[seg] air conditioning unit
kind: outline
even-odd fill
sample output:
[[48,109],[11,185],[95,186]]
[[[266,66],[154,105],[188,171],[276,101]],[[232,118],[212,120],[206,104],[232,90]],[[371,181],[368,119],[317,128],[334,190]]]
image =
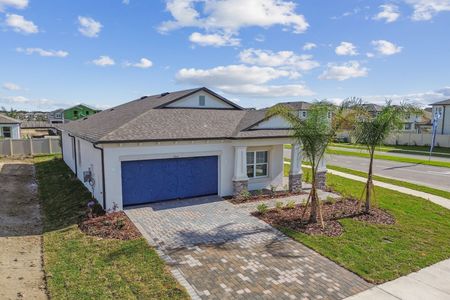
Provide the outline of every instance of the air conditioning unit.
[[84,182],[88,182],[92,180],[92,173],[89,169],[88,171],[84,171],[83,174],[83,176]]

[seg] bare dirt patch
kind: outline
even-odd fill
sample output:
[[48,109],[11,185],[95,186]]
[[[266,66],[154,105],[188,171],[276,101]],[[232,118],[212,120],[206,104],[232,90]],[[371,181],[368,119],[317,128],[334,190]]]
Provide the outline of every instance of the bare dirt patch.
[[345,199],[331,203],[324,203],[322,206],[322,211],[324,222],[324,228],[318,223],[308,223],[310,208],[309,206],[303,216],[304,209],[304,205],[297,205],[291,209],[286,208],[280,209],[272,209],[263,214],[258,213],[253,214],[273,226],[286,228],[312,235],[321,234],[329,236],[338,236],[343,233],[343,229],[338,220],[346,218],[349,218],[374,224],[378,224],[391,225],[396,223],[394,217],[385,211],[378,208],[372,208],[368,214],[364,213],[359,206],[357,201]]
[[0,160],[0,277],[0,299],[47,299],[42,261],[42,227],[39,201],[37,195],[37,187],[34,177],[34,167],[29,161]]
[[125,240],[129,240],[136,239],[141,237],[140,233],[135,226],[129,219],[123,211],[111,213],[101,216],[85,220],[86,221],[81,222],[79,226],[80,230],[89,235],[104,238],[116,239]]

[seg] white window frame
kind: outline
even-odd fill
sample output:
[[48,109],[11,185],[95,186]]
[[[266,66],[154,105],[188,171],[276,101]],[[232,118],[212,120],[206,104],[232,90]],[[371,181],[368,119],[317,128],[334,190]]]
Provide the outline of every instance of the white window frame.
[[306,111],[302,111],[302,117],[305,118],[307,117],[307,112]]
[[199,106],[203,107],[206,106],[206,96],[203,95],[199,95]]
[[[251,179],[261,178],[265,178],[269,177],[269,156],[270,152],[267,150],[255,150],[251,151],[247,151],[246,155],[249,153],[253,153],[253,163],[250,163],[247,161],[246,169],[249,166],[253,166],[253,175],[252,177],[248,176],[248,172],[247,171],[247,176]],[[256,158],[256,156],[258,152],[265,152],[266,154],[267,161],[264,163],[257,163]],[[258,166],[259,165],[266,165],[266,174],[262,176],[256,176],[256,166]]]
[[[1,135],[0,136],[4,137],[5,138],[11,138],[13,137],[12,132],[13,131],[11,126],[2,126],[0,129],[1,129],[1,133],[0,131]],[[9,135],[11,136],[7,137],[4,135],[5,129],[9,129]]]

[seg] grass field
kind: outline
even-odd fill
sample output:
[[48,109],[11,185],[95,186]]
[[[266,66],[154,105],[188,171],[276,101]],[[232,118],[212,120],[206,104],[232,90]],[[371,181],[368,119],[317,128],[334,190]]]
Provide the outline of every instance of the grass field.
[[52,299],[189,299],[188,295],[183,288],[179,286],[155,251],[149,247],[143,238],[130,241],[124,241],[91,237],[81,232],[76,224],[85,213],[87,200],[91,199],[90,194],[84,187],[72,174],[62,160],[47,156],[35,158],[36,173],[39,187],[39,196],[43,207],[44,233],[43,237],[44,253],[44,265],[49,294]]
[[[296,240],[308,246],[373,283],[382,283],[410,273],[450,257],[450,246],[448,238],[450,234],[450,211],[424,199],[381,188],[375,187],[379,207],[391,213],[396,219],[396,225],[373,225],[349,219],[340,220],[345,232],[341,237],[312,236],[291,230],[281,228],[281,230]],[[357,198],[361,195],[363,183],[328,174],[327,179],[327,184],[340,193]],[[304,172],[310,172],[306,168]]]
[[[427,157],[429,156],[429,147],[423,146],[380,146],[375,148],[377,152],[395,153],[408,154],[417,155],[421,155]],[[367,147],[363,145],[350,144],[346,143],[333,143],[329,146],[336,147],[347,149],[354,149],[367,150]],[[439,157],[450,158],[450,148],[435,147],[432,154],[433,157]]]

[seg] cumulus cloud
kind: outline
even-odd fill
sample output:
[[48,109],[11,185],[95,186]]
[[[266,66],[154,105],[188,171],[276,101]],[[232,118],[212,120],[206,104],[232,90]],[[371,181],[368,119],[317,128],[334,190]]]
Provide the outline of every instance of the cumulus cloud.
[[39,98],[35,99],[22,96],[6,96],[0,95],[0,106],[9,107],[16,109],[32,110],[36,109],[43,110],[52,110],[63,107],[68,107],[68,105],[59,101],[49,99],[45,98]]
[[230,32],[237,33],[241,28],[246,27],[257,26],[266,28],[276,25],[280,25],[290,29],[296,33],[301,33],[307,30],[309,25],[304,16],[296,12],[296,5],[294,2],[281,0],[248,0],[244,1],[238,0],[167,0],[166,9],[172,15],[173,19],[162,23],[159,27],[160,32],[165,32],[179,28],[186,27],[196,27],[208,30],[218,30],[224,32]]
[[216,47],[227,46],[237,46],[240,44],[240,40],[236,38],[232,37],[232,35],[228,34],[220,34],[216,33],[212,34],[204,34],[197,32],[195,32],[190,35],[189,40],[193,43],[197,44],[201,46],[212,46]]
[[285,70],[276,69],[271,67],[250,66],[242,65],[229,65],[227,66],[220,66],[209,69],[205,69],[185,68],[178,71],[176,75],[176,80],[181,83],[185,83],[193,85],[209,86],[219,89],[224,92],[231,94],[263,97],[300,96],[311,95],[314,93],[302,84],[280,85],[267,84],[273,80],[283,78],[292,78],[292,72]]
[[366,102],[370,102],[380,104],[384,104],[387,99],[391,100],[395,103],[398,103],[402,101],[405,101],[413,103],[424,106],[428,105],[432,103],[448,99],[450,95],[450,87],[445,87],[440,89],[432,91],[421,92],[400,94],[373,95],[365,96],[363,98]]
[[3,89],[5,89],[11,91],[16,91],[21,90],[21,87],[18,85],[14,83],[10,82],[6,82],[2,84]]
[[400,47],[391,42],[384,40],[376,40],[371,42],[377,52],[382,55],[387,55],[387,56],[396,54],[401,52],[402,51],[402,47]]
[[318,46],[314,43],[308,42],[310,43],[305,43],[303,47],[301,48],[306,51],[311,50],[317,47]]
[[38,26],[35,25],[32,21],[26,20],[23,16],[15,14],[8,14],[7,13],[5,22],[7,26],[11,27],[15,32],[17,32],[25,34],[31,34],[38,33],[39,31]]
[[393,4],[385,4],[379,6],[380,10],[381,10],[378,14],[373,17],[374,20],[383,20],[387,23],[391,23],[396,21],[400,16],[400,14],[398,6]]
[[417,21],[425,21],[430,20],[436,15],[441,12],[450,11],[450,0],[405,0],[405,2],[413,7],[414,11],[412,16],[412,20]]
[[80,33],[87,37],[93,38],[94,37],[98,37],[99,34],[103,25],[99,22],[89,17],[78,16],[79,27],[78,30]]
[[352,43],[348,42],[341,42],[341,44],[335,48],[335,52],[337,55],[344,56],[353,56],[358,55],[357,48]]
[[18,52],[24,53],[28,55],[37,54],[44,57],[59,57],[64,58],[62,57],[66,57],[70,54],[66,51],[60,50],[45,50],[41,48],[20,48],[16,48],[17,53]]
[[319,79],[326,80],[335,80],[342,81],[347,80],[351,78],[366,77],[368,74],[368,69],[362,66],[359,62],[355,61],[351,61],[343,64],[336,64],[330,63],[327,68],[319,77]]
[[240,61],[247,64],[272,67],[278,67],[288,69],[305,71],[310,70],[319,66],[318,62],[313,60],[311,55],[298,55],[291,51],[284,51],[274,52],[270,50],[250,49],[246,49],[241,51],[239,55]]
[[0,12],[4,11],[5,8],[9,7],[17,9],[23,9],[27,7],[28,5],[28,0],[0,0]]
[[153,66],[153,62],[150,60],[146,58],[142,58],[138,61],[140,62],[134,63],[127,62],[126,61],[125,66],[129,67],[133,67],[145,69],[149,68]]
[[92,61],[92,63],[98,66],[104,67],[109,66],[115,65],[115,61],[111,58],[108,56],[100,56],[99,58]]

